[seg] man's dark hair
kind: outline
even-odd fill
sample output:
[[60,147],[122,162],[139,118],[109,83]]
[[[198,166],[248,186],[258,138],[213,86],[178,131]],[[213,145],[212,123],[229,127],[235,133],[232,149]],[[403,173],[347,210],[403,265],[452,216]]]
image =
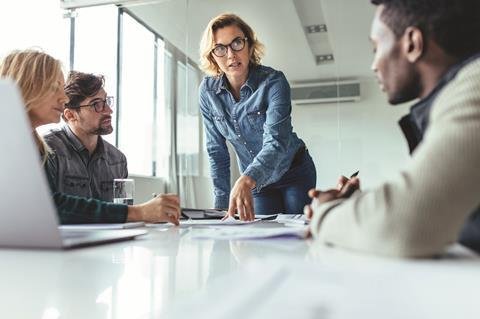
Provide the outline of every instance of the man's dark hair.
[[78,108],[81,102],[87,98],[96,95],[104,86],[105,81],[104,76],[74,71],[70,71],[65,87],[65,92],[69,99],[69,101],[66,105],[67,108]]
[[472,55],[480,51],[480,0],[370,0],[373,5],[383,5],[382,20],[393,32],[397,38],[401,37],[408,26],[418,27],[423,33],[425,38],[431,38],[447,53],[452,56],[458,58],[464,58]]

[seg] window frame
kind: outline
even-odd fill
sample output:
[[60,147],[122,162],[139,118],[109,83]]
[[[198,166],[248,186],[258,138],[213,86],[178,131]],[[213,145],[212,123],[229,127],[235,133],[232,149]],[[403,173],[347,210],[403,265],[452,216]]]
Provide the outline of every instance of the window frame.
[[[119,141],[120,122],[122,109],[121,105],[122,101],[121,92],[122,83],[121,78],[122,74],[123,52],[123,35],[124,13],[137,22],[147,30],[153,34],[155,43],[159,41],[163,41],[165,50],[171,56],[173,65],[175,65],[179,62],[194,69],[199,83],[202,77],[202,73],[197,64],[183,52],[167,40],[128,9],[117,5],[117,42],[116,59],[117,63],[116,68],[116,114],[115,121],[116,125],[115,136],[115,146],[118,147]],[[177,94],[178,90],[177,85],[178,75],[175,67],[170,77],[165,77],[164,81],[171,81],[169,89],[171,90],[171,122],[170,140],[172,145],[170,157],[174,156],[175,167],[178,168],[179,155],[177,151],[178,139],[177,132],[178,98]],[[157,176],[156,163],[157,159],[156,152],[156,146],[158,139],[158,124],[156,120],[159,105],[158,100],[158,90],[159,76],[164,76],[158,74],[158,49],[155,44],[152,54],[154,54],[154,76],[153,83],[154,87],[152,92],[154,104],[153,113],[154,119],[152,152],[153,156],[149,176],[154,177],[165,178],[168,184],[169,176]],[[72,70],[75,65],[75,35],[76,31],[75,22],[77,15],[76,8],[67,10],[70,21],[70,41],[69,45],[70,51],[70,58],[69,65]],[[197,170],[199,176],[206,175],[203,168],[204,156],[202,151],[203,135],[203,123],[200,115],[198,119],[200,133],[198,137],[199,148]],[[176,168],[175,173],[177,179],[181,178],[180,173]]]

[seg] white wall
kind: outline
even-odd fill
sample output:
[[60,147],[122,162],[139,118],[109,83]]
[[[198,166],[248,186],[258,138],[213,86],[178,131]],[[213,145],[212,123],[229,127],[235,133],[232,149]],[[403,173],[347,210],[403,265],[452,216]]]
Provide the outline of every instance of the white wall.
[[301,105],[293,105],[292,120],[294,129],[305,142],[316,165],[317,171],[317,186],[321,189],[329,188],[335,185],[337,178],[341,175],[347,176],[360,169],[362,188],[367,188],[377,184],[404,164],[408,156],[408,148],[397,122],[400,117],[408,111],[408,105],[391,106],[387,103],[385,95],[381,92],[373,79],[364,79],[361,83],[361,101],[356,102],[333,104]]
[[2,7],[0,10],[0,37],[2,45],[0,45],[0,60],[9,53],[14,50],[21,50],[29,48],[40,48],[57,59],[61,60],[65,68],[68,68],[69,38],[69,20],[63,18],[64,11],[60,9],[60,0],[44,0],[40,1],[32,0],[16,0],[14,1],[2,1]]
[[[197,207],[200,208],[213,208],[214,201],[213,194],[213,184],[210,175],[209,162],[208,155],[205,149],[205,145],[202,145],[203,151],[201,154],[202,170],[202,176],[196,177],[193,178],[193,182],[195,191]],[[227,144],[230,156],[231,165],[230,174],[230,179],[232,187],[234,183],[240,175],[240,173],[235,153],[232,146],[228,142]]]
[[[153,193],[162,194],[160,193],[165,193],[165,183],[163,179],[155,177],[151,177],[135,175],[131,175],[128,177],[134,179],[135,185],[134,203],[139,204],[147,201],[151,199]],[[210,177],[202,176],[192,177],[193,187],[195,192],[194,197],[197,204],[195,208],[213,208],[213,186]]]
[[152,199],[152,193],[160,194],[165,192],[165,184],[163,179],[159,178],[143,176],[135,175],[130,175],[129,178],[133,178],[135,182],[135,186],[134,201],[135,204],[139,204],[147,201]]

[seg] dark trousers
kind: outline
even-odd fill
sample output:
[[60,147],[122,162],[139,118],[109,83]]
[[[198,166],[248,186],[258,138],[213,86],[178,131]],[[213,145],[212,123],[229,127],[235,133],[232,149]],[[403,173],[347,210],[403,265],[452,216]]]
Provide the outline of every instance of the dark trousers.
[[254,209],[256,214],[272,214],[277,213],[298,214],[302,213],[305,205],[310,204],[311,200],[308,196],[308,191],[316,186],[316,169],[312,159],[307,150],[304,148],[296,154],[288,171],[284,174],[280,180],[263,188],[260,192],[252,191],[254,203]]
[[480,207],[474,212],[473,212],[464,225],[459,237],[459,242],[463,245],[471,249],[477,251],[475,252],[480,253]]

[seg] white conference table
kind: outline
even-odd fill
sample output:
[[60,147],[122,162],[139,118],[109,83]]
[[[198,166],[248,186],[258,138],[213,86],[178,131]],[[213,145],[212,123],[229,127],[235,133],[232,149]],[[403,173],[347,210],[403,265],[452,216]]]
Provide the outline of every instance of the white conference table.
[[[398,260],[359,255],[322,246],[310,240],[280,239],[258,240],[203,240],[192,238],[198,228],[185,228],[164,225],[148,228],[148,234],[135,240],[66,251],[0,249],[0,318],[39,318],[43,319],[68,318],[330,318],[480,318],[477,301],[480,284],[480,259],[462,247],[455,247],[444,258],[429,260]],[[280,227],[274,223],[263,222],[252,227]]]

